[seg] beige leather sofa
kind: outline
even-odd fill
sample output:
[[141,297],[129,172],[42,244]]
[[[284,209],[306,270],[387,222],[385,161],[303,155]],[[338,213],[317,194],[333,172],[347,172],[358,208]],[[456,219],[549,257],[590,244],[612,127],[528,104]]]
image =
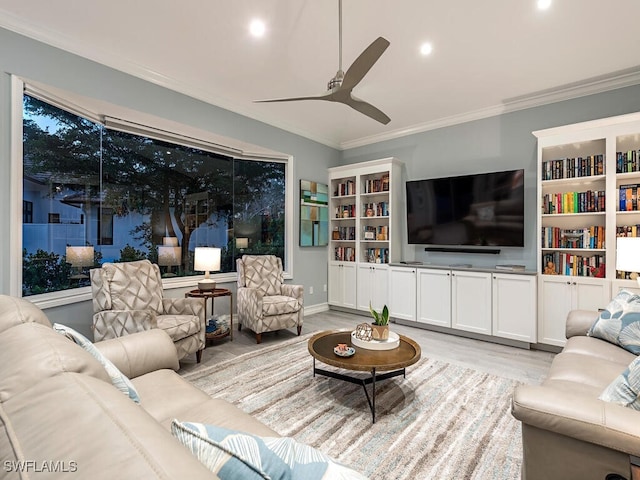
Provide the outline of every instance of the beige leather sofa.
[[113,386],[102,365],[82,348],[53,330],[45,314],[27,300],[0,295],[0,479],[52,478],[129,479],[217,479],[170,434],[171,419],[208,423],[261,435],[277,436],[276,432],[223,400],[213,399],[184,380],[175,372],[179,367],[175,346],[166,332],[154,329],[94,344],[132,381],[142,402],[137,404]]
[[[547,377],[541,386],[522,385],[516,389],[513,396],[512,413],[522,424],[523,458],[522,478],[528,480],[579,479],[583,480],[613,478],[630,479],[630,455],[640,456],[640,411],[597,399],[612,381],[625,370],[636,356],[624,349],[599,339],[586,336],[588,330],[598,316],[598,312],[576,310],[569,313],[566,326],[567,343],[562,351],[554,359]],[[606,477],[610,474],[616,474],[621,477]]]

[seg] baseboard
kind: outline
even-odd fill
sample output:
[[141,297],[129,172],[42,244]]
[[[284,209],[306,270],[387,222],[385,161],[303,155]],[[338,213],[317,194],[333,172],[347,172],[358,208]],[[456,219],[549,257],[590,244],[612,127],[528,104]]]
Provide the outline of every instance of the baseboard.
[[308,306],[304,306],[304,314],[306,315],[310,315],[327,311],[329,310],[329,306],[328,303],[319,303],[321,304],[317,304]]
[[482,334],[444,327],[415,322],[399,319],[392,319],[392,322],[402,325],[451,335],[479,340],[503,345],[526,349],[531,349],[531,344],[527,342]]

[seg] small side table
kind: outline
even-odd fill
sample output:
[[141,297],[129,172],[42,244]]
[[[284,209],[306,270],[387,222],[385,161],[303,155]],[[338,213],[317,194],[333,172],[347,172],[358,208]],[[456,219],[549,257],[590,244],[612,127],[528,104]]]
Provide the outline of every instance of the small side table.
[[229,335],[231,341],[233,341],[233,295],[231,290],[223,288],[216,288],[212,291],[204,291],[197,289],[185,293],[185,298],[191,297],[194,298],[203,298],[205,309],[205,320],[207,317],[207,300],[211,298],[211,311],[212,317],[214,312],[214,299],[217,297],[230,296],[230,322],[228,332],[218,333],[218,330],[205,334],[206,341],[222,339]]

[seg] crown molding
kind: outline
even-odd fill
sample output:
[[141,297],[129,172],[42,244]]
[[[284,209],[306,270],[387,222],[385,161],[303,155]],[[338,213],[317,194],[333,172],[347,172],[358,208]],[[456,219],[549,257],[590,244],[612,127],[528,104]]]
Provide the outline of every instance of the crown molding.
[[419,124],[405,128],[340,143],[340,149],[345,150],[437,129],[517,111],[545,105],[640,84],[640,67],[614,73],[610,75],[598,77],[552,89],[506,100],[503,104],[488,107]]

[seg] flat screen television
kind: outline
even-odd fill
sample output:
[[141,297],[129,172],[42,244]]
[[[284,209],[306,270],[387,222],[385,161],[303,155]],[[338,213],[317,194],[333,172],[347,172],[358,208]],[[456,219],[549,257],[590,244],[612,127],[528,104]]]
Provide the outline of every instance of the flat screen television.
[[407,227],[409,244],[420,244],[440,246],[503,246],[524,247],[524,169],[515,170],[411,181],[406,182]]

